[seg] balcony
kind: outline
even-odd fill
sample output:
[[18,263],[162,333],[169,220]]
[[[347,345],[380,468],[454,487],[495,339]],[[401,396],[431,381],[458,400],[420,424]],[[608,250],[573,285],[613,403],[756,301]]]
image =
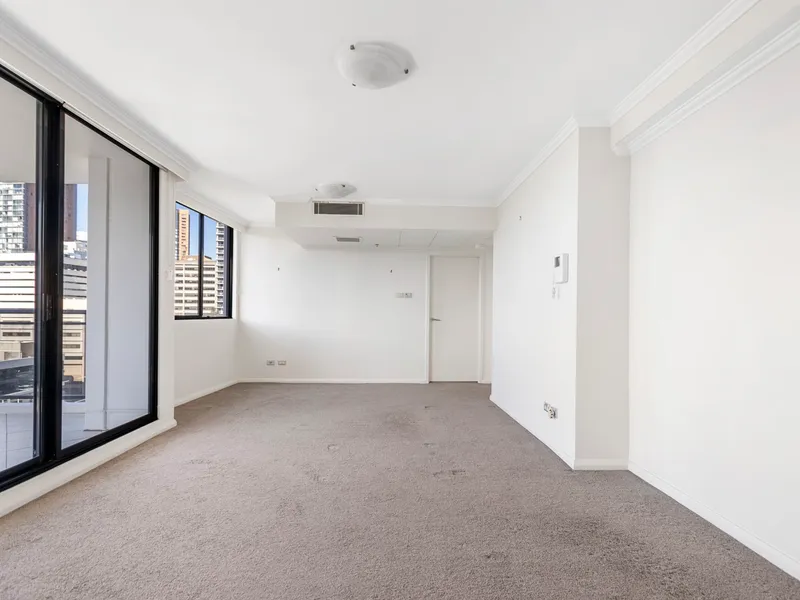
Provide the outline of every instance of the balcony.
[[[12,311],[0,308],[0,470],[11,467],[33,457],[34,408],[34,359],[33,310]],[[86,397],[85,359],[85,346],[86,310],[64,312],[64,329],[63,333],[64,361],[62,381],[62,445],[67,446],[87,438],[97,432],[85,429]]]

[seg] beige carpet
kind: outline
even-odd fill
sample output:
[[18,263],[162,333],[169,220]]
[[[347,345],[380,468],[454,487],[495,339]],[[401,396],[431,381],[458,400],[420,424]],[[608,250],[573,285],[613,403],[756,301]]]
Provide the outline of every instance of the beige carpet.
[[629,473],[573,473],[540,443],[487,400],[488,388],[476,385],[442,384],[426,386],[328,386],[240,385],[177,409],[179,427],[0,521],[0,599],[32,599],[278,599],[538,599],[800,599],[799,583]]

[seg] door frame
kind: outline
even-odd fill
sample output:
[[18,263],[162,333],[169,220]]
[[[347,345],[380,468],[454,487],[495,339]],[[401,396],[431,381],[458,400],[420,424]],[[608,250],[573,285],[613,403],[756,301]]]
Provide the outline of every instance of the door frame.
[[486,252],[437,252],[428,254],[426,263],[425,342],[425,382],[431,384],[432,338],[431,306],[432,298],[432,262],[434,257],[453,257],[478,258],[478,341],[476,350],[478,354],[477,371],[475,381],[479,383],[488,383],[483,377],[485,361],[485,334],[484,301],[486,282],[484,274],[486,263]]

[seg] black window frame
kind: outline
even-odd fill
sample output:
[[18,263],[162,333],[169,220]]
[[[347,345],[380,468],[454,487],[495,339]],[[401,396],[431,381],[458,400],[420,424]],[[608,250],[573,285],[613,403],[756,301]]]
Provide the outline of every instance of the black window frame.
[[[33,447],[37,454],[32,458],[0,472],[0,493],[158,420],[158,380],[159,236],[159,167],[146,158],[86,120],[59,101],[4,66],[0,65],[0,84],[12,84],[38,101],[36,143],[36,275],[36,303],[34,315],[35,346],[33,408]],[[148,393],[147,414],[62,449],[61,424],[62,415],[63,321],[62,299],[65,275],[63,269],[63,222],[65,142],[65,120],[67,116],[146,164],[149,169],[149,257],[150,273],[149,288]]]
[[[176,212],[179,205],[197,213],[199,226],[198,237],[198,270],[197,301],[198,307],[197,314],[187,315],[174,314],[174,320],[210,320],[233,319],[233,295],[234,231],[232,227],[223,222],[181,202],[175,202]],[[224,315],[203,315],[203,305],[202,298],[204,283],[204,250],[203,245],[205,232],[204,227],[206,217],[225,226],[225,245],[223,278],[224,290]],[[176,220],[175,227],[177,231],[178,224]],[[186,290],[182,290],[186,299]],[[175,301],[173,299],[173,314]]]

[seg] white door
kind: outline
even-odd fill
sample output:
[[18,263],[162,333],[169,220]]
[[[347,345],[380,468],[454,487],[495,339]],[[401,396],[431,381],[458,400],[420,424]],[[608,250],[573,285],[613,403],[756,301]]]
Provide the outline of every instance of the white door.
[[431,305],[430,310],[431,324],[431,352],[430,381],[478,381],[479,355],[479,263],[478,257],[460,257],[436,256],[431,258]]

